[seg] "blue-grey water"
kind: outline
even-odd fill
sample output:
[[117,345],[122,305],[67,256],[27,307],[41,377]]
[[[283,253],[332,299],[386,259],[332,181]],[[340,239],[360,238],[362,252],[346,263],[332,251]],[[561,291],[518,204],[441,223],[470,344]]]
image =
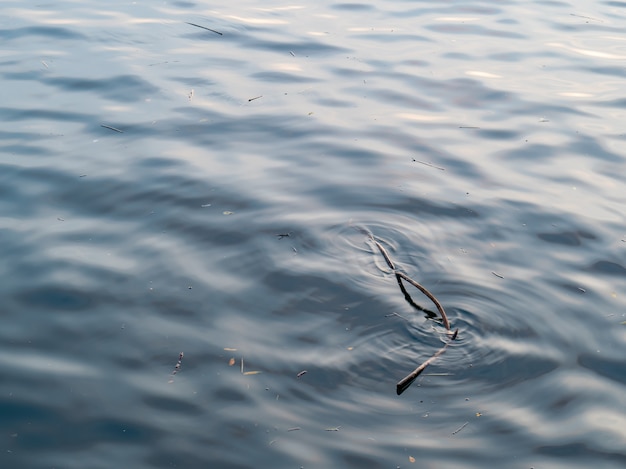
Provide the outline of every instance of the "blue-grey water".
[[[626,460],[626,1],[431,1],[289,2],[249,0],[221,3],[201,1],[6,2],[0,6],[0,467],[9,469],[210,468],[623,468]],[[435,352],[447,339],[442,323],[409,305],[368,233],[385,246],[398,268],[428,288],[444,305],[459,338],[399,397],[395,383]],[[437,311],[427,298],[411,288],[412,299],[427,310]]]

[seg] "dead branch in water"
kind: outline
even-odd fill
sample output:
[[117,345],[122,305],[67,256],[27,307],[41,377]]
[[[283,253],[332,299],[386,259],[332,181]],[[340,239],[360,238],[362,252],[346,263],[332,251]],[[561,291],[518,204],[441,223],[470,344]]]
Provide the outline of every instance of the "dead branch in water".
[[440,313],[445,328],[449,331],[450,329],[450,325],[447,316],[443,307],[436,297],[423,286],[402,272],[397,271],[394,264],[385,248],[378,241],[371,237],[371,238],[383,256],[387,264],[394,272],[397,278],[403,279],[418,289],[434,303]]
[[[370,233],[369,236],[383,256],[389,268],[393,270],[400,288],[409,304],[421,310],[426,311],[414,302],[402,284],[402,279],[419,290],[434,303],[441,316],[443,325],[450,334],[450,324],[444,309],[436,297],[427,289],[404,273],[397,270],[389,254],[382,244],[375,239]],[[457,338],[458,333],[458,329],[456,329],[444,346],[428,359],[397,383],[396,389],[397,395],[402,394],[427,367],[438,357],[445,352],[449,344]]]

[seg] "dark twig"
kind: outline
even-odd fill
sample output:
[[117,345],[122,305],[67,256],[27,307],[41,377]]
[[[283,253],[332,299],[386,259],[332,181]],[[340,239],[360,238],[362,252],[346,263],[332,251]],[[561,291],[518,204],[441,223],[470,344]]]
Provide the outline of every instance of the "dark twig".
[[400,289],[404,296],[406,301],[414,308],[426,314],[429,319],[436,318],[437,314],[421,306],[414,301],[411,296],[406,289],[402,281],[401,277],[396,275],[396,279]]
[[[414,302],[402,284],[402,280],[406,281],[418,289],[434,303],[441,316],[444,327],[450,334],[450,325],[447,316],[443,307],[436,297],[420,284],[402,272],[398,271],[395,266],[388,253],[381,243],[376,240],[371,234],[368,234],[383,256],[387,264],[394,272],[400,288],[409,304],[421,310],[426,311]],[[398,395],[402,394],[427,367],[438,357],[445,352],[449,344],[457,338],[458,332],[457,328],[442,348],[405,377],[397,383],[396,391]]]
[[438,166],[428,162],[418,161],[420,160],[413,159],[413,161],[430,167],[443,171],[445,171],[445,168]]
[[441,315],[444,327],[448,330],[450,330],[450,325],[447,316],[443,307],[440,303],[435,296],[419,283],[412,279],[402,272],[396,271],[396,276],[406,281],[417,288],[419,290],[425,295],[434,303]]
[[[388,253],[381,243],[380,243],[371,236],[370,237],[377,247],[383,256],[388,266],[393,270],[396,275],[397,279],[402,279],[414,286],[430,299],[434,303],[441,315],[444,326],[447,330],[450,330],[450,325],[447,316],[443,307],[433,294],[420,284],[403,273],[396,270],[395,266]],[[404,291],[406,296],[408,294]],[[411,298],[411,305],[413,303]]]
[[402,394],[413,382],[437,357],[444,353],[450,343],[455,340],[458,334],[458,328],[453,334],[448,342],[440,349],[433,355],[405,377],[397,383],[397,387],[396,390],[398,395]]
[[224,35],[220,32],[206,27],[200,25],[188,22],[185,22],[186,24],[203,29],[215,33],[219,35]]
[[123,133],[125,132],[121,130],[104,124],[101,124],[101,127],[114,131],[119,133]]

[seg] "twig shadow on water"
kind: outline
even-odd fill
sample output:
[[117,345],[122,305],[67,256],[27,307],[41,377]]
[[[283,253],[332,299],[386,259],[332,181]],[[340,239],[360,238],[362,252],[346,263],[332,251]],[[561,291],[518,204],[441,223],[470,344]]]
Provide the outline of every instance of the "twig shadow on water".
[[427,309],[416,303],[406,289],[404,285],[400,276],[396,274],[396,279],[398,283],[400,289],[403,294],[405,299],[410,306],[419,311],[425,314],[426,318],[431,320],[437,318],[437,314],[431,310]]

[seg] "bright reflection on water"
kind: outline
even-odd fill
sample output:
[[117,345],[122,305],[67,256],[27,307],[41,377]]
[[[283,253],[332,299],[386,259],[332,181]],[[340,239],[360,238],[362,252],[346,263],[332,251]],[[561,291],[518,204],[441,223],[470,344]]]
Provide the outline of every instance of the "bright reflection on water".
[[[626,2],[434,2],[397,0],[388,2],[291,4],[278,2],[62,2],[31,5],[7,0],[0,9],[2,100],[0,107],[0,230],[2,259],[0,354],[1,468],[253,468],[383,468],[396,467],[619,468],[626,466],[626,341],[625,114]],[[408,304],[368,232],[386,247],[399,268],[431,290],[443,304],[460,337],[399,397],[394,384],[438,349],[447,340],[442,324]],[[435,307],[414,289],[412,299],[431,312]]]

